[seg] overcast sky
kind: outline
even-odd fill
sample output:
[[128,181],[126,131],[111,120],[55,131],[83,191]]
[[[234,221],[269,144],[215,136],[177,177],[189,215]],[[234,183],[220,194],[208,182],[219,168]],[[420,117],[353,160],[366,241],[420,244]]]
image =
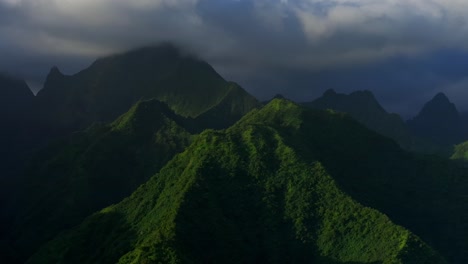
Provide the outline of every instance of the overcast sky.
[[72,74],[84,68],[97,58],[108,54],[163,41],[171,41],[183,46],[209,62],[227,79],[235,81],[262,100],[279,93],[299,101],[311,100],[330,88],[342,93],[365,88],[372,90],[387,110],[410,116],[419,110],[423,103],[440,91],[445,92],[462,111],[468,109],[468,1],[464,0],[0,0],[0,70],[25,78],[34,90],[39,88],[51,66],[56,65],[65,73]]

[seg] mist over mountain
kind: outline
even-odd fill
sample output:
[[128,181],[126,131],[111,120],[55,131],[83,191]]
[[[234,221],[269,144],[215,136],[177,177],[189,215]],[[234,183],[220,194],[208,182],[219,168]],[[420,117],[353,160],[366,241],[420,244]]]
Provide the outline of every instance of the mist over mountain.
[[250,0],[234,1],[200,0],[117,1],[109,0],[0,0],[0,74],[0,92],[0,264],[34,263],[190,263],[459,264],[468,264],[468,1],[455,0],[408,1],[402,0]]
[[[224,100],[224,104],[228,104],[230,94],[243,89],[237,85],[231,84],[226,81],[207,63],[193,56],[184,53],[174,45],[166,43],[151,47],[143,48],[124,53],[98,59],[89,67],[72,76],[63,75],[56,67],[52,68],[42,90],[37,94],[34,107],[37,118],[41,124],[47,124],[48,132],[53,134],[59,131],[68,132],[84,128],[96,121],[110,121],[122,114],[140,99],[149,99],[154,98],[164,102],[177,113],[181,115],[194,118],[208,111]],[[250,99],[237,102],[238,106],[231,109],[225,113],[227,118],[234,121],[255,106],[255,99],[248,94],[243,94]],[[51,132],[50,126],[54,127]]]

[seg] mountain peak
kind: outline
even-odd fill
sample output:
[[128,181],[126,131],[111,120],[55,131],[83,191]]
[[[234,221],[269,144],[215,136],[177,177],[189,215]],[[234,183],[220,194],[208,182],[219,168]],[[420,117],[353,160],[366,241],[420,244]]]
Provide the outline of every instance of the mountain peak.
[[281,94],[277,94],[272,98],[275,99],[285,99],[285,97]]
[[330,109],[341,112],[347,113],[370,129],[389,137],[393,138],[403,146],[407,147],[411,146],[411,140],[409,137],[409,133],[402,119],[397,114],[389,114],[380,104],[371,91],[367,90],[353,92],[349,94],[336,93],[334,90],[330,89],[323,94],[323,96],[311,102],[305,103],[304,105],[310,108],[321,109]]
[[431,101],[432,102],[446,103],[451,104],[450,100],[449,99],[444,93],[440,92],[436,94]]
[[[47,76],[42,89],[39,91],[36,97],[40,98],[45,96],[46,97],[51,94],[55,94],[56,92],[61,90],[61,89],[64,85],[65,75],[61,72],[57,66],[53,66],[50,70]],[[57,96],[53,96],[59,98],[63,96]],[[48,104],[50,105],[51,103],[49,100]],[[62,91],[63,92],[58,92],[60,93],[64,92]]]
[[309,103],[305,103],[309,106],[313,108],[326,109],[328,108],[344,112],[351,113],[357,112],[368,113],[373,113],[377,112],[386,114],[386,112],[379,103],[371,91],[366,90],[360,91],[356,91],[349,94],[336,93],[333,89],[328,89],[323,95],[323,96]]
[[183,53],[181,48],[169,42],[165,42],[160,44],[142,47],[128,51],[101,58],[95,61],[92,66],[99,67],[103,65],[109,64],[114,64],[116,60],[122,60],[126,63],[132,64],[133,68],[137,64],[142,64],[160,61],[175,60],[179,59],[183,57],[195,57],[189,53]]
[[458,111],[456,107],[449,99],[444,93],[440,92],[441,93],[436,94],[430,101],[425,104],[419,115],[423,115],[425,114],[443,111],[444,112],[449,113],[453,115],[458,115]]
[[57,66],[53,66],[50,70],[46,78],[45,85],[44,83],[44,87],[48,86],[51,82],[56,82],[56,80],[58,80],[62,79],[65,75],[61,72]]
[[333,96],[337,95],[336,91],[333,89],[329,89],[325,91],[323,95],[324,97]]
[[440,144],[452,144],[457,142],[461,136],[461,122],[460,115],[455,105],[448,99],[446,95],[442,93],[437,93],[430,101],[425,104],[419,114],[413,119],[407,122],[415,134],[421,137],[429,139]]
[[48,76],[63,76],[63,75],[57,66],[53,66],[49,72]]

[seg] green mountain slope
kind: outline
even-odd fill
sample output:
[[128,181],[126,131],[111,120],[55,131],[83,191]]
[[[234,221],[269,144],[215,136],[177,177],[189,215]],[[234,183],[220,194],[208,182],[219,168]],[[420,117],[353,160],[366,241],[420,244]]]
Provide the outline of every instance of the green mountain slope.
[[451,157],[452,159],[457,160],[463,160],[468,161],[468,142],[464,142],[459,144],[454,147],[454,151]]
[[164,104],[156,100],[139,102],[126,113],[109,125],[96,124],[85,131],[73,134],[70,138],[58,141],[38,153],[27,169],[19,195],[20,199],[15,206],[18,210],[13,235],[15,242],[21,257],[26,257],[35,251],[37,247],[57,234],[62,230],[76,225],[92,212],[119,201],[130,194],[140,185],[145,182],[177,153],[183,151],[190,143],[192,136],[185,128],[187,119],[177,115]]
[[[169,44],[163,44],[156,46],[139,49],[99,59],[88,68],[72,76],[63,75],[55,66],[48,76],[43,89],[39,92],[35,101],[35,109],[37,113],[38,126],[42,124],[47,133],[58,134],[83,129],[92,123],[98,121],[111,121],[127,111],[134,103],[141,99],[150,99],[154,98],[164,102],[179,115],[194,118],[214,107],[234,89],[238,90],[238,95],[244,91],[241,87],[232,85],[226,81],[207,63],[193,56],[185,54],[173,45]],[[249,105],[232,108],[236,110],[232,115],[224,118],[233,118],[233,116],[241,116],[251,110]],[[243,95],[246,102],[256,101],[252,96],[244,92]]]
[[227,128],[233,124],[250,111],[260,106],[260,103],[253,97],[235,83],[230,82],[228,87],[230,87],[228,91],[215,106],[206,111],[195,118],[193,127],[197,127],[203,129],[207,128],[220,129]]
[[[276,99],[260,110],[254,110],[234,126],[224,131],[206,131],[199,135],[188,149],[174,158],[157,174],[126,199],[91,216],[80,225],[60,235],[40,249],[27,263],[308,263],[444,263],[440,256],[411,232],[393,223],[387,216],[357,202],[342,190],[349,192],[354,188],[366,190],[374,181],[379,182],[386,179],[373,179],[365,164],[356,164],[356,160],[366,162],[405,154],[396,144],[366,129],[345,115],[328,112],[306,110],[288,101]],[[334,176],[344,173],[350,163],[363,170],[361,176],[351,172],[347,181]],[[329,166],[331,155],[337,155],[332,171]],[[375,170],[387,168],[370,166]]]

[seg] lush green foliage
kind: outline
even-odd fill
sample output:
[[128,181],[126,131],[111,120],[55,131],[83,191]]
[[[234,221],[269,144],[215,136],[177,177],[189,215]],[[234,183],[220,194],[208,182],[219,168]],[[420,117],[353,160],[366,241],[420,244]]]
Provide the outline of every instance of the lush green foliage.
[[[88,218],[80,225],[60,235],[47,244],[30,259],[29,263],[301,263],[309,262],[330,263],[444,263],[437,253],[409,231],[395,224],[386,216],[353,200],[344,190],[355,195],[357,190],[362,192],[359,198],[367,203],[366,195],[375,195],[379,201],[374,205],[387,209],[381,202],[385,197],[366,189],[386,181],[386,175],[375,180],[376,173],[389,168],[382,158],[390,158],[390,163],[399,157],[408,158],[395,143],[367,130],[343,114],[306,110],[286,100],[274,100],[260,110],[254,110],[234,126],[224,131],[205,130],[183,153],[176,156],[157,174],[120,203],[104,209]],[[387,174],[395,177],[407,177],[393,172]],[[388,199],[399,198],[395,194]],[[349,169],[350,164],[357,169]]]
[[451,157],[452,159],[459,160],[463,160],[468,161],[468,142],[464,142],[455,146],[453,155]]
[[140,185],[145,182],[177,153],[182,151],[189,145],[192,136],[184,128],[186,119],[176,115],[163,103],[154,100],[140,102],[114,122],[108,125],[95,125],[83,132],[76,133],[69,139],[59,141],[37,154],[27,170],[17,204],[18,212],[13,235],[16,239],[16,245],[20,251],[22,258],[35,251],[39,245],[50,239],[64,229],[72,227],[97,210],[119,201],[130,194]]
[[[26,257],[35,250],[37,246],[54,236],[60,231],[78,223],[87,215],[110,204],[120,201],[156,172],[177,153],[183,150],[189,143],[192,134],[198,133],[207,128],[227,128],[252,109],[258,106],[257,100],[237,85],[226,81],[207,63],[181,52],[174,46],[167,44],[132,51],[100,59],[88,68],[72,76],[65,76],[55,67],[51,70],[44,87],[32,103],[32,117],[27,128],[29,146],[47,146],[50,139],[67,137],[63,140],[59,140],[35,154],[33,160],[22,177],[17,190],[19,201],[7,204],[14,210],[8,214],[15,215],[13,232],[6,232],[14,237],[16,247],[20,248],[20,255]],[[162,104],[155,101],[138,103],[128,111],[131,105],[143,98],[155,98],[166,103]],[[110,125],[100,125],[95,122],[113,120],[126,111],[128,112]],[[76,132],[68,138],[70,133],[86,127],[95,123],[84,132]],[[2,231],[0,240],[5,236]]]
[[[345,191],[360,202],[387,214],[398,223],[404,225],[442,253],[451,263],[463,263],[468,262],[468,240],[468,223],[461,219],[468,219],[468,212],[462,208],[467,208],[466,191],[468,187],[468,172],[465,166],[440,158],[429,156],[420,156],[407,153],[403,151],[393,142],[369,131],[358,125],[345,115],[336,112],[334,119],[317,118],[317,112],[310,112],[304,111],[302,120],[315,120],[311,122],[303,122],[298,132],[291,134],[290,139],[295,148],[302,151],[303,155],[318,159]],[[273,113],[268,113],[258,119],[271,120]]]

